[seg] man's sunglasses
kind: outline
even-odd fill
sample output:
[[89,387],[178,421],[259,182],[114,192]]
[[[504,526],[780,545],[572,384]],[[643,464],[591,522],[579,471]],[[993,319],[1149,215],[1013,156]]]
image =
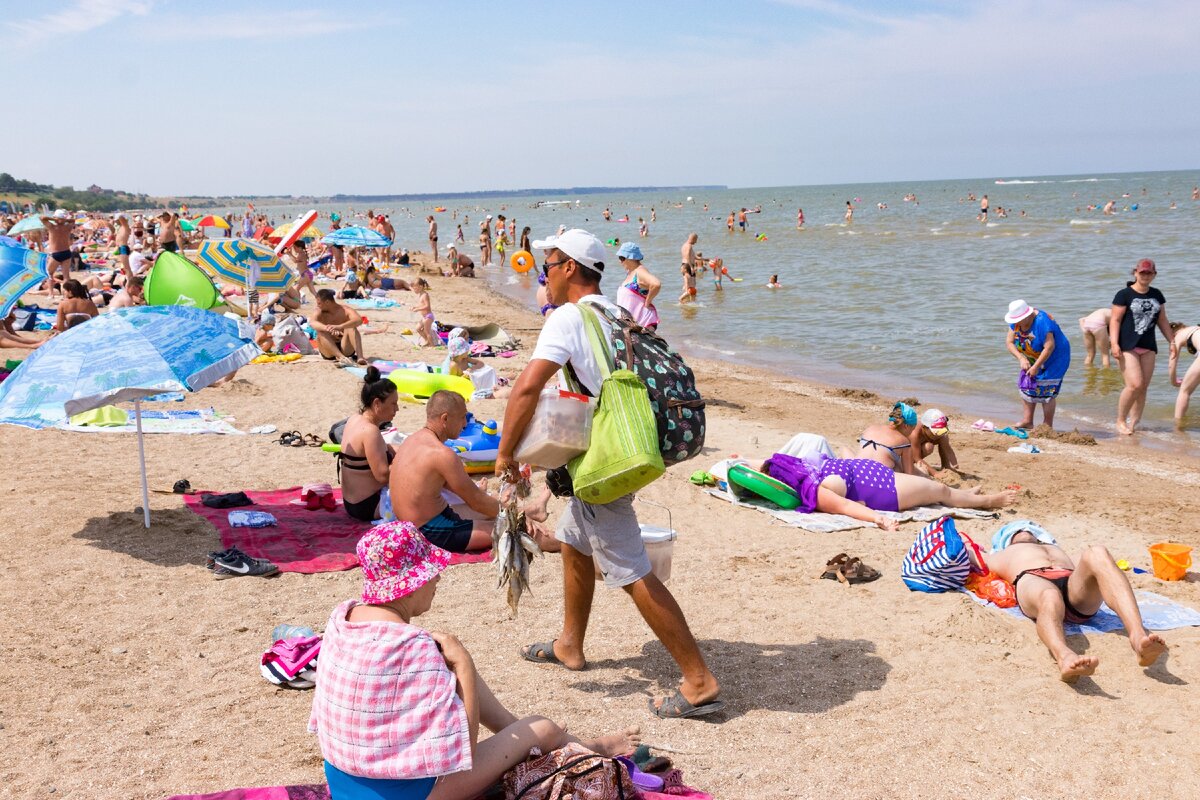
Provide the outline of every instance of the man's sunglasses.
[[541,269],[544,277],[548,278],[549,271],[553,268],[567,263],[572,259],[564,259],[556,262],[543,262]]

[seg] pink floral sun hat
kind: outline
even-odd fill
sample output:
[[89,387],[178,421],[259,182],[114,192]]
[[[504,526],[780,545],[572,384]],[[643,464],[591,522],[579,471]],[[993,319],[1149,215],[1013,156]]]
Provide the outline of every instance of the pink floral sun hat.
[[375,526],[360,538],[356,550],[364,575],[362,602],[376,604],[388,603],[411,594],[443,571],[449,565],[450,553],[431,544],[410,521],[398,521]]

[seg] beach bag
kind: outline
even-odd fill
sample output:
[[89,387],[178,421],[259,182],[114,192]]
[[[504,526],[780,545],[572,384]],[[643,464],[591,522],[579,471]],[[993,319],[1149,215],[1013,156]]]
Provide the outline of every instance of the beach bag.
[[588,449],[567,464],[575,497],[592,504],[605,504],[643,488],[663,474],[665,468],[657,437],[657,426],[645,383],[628,369],[611,369],[612,358],[597,316],[580,306],[586,333],[591,344],[602,375],[602,383],[592,420],[592,427]]
[[307,637],[282,639],[276,641],[269,650],[263,653],[260,662],[260,671],[264,678],[273,684],[298,689],[306,689],[315,687],[318,660],[322,638],[319,634]]
[[[667,466],[688,460],[701,452],[705,437],[705,403],[697,389],[694,374],[675,350],[656,332],[638,324],[626,310],[618,309],[619,313],[597,304],[587,303],[588,307],[603,315],[612,326],[612,358],[608,361],[615,369],[631,371],[645,384],[656,424],[661,457]],[[584,313],[584,304],[578,304],[586,326],[589,314]]]
[[277,351],[283,353],[286,346],[291,345],[300,355],[310,355],[316,352],[300,325],[293,316],[288,316],[277,324],[272,332],[272,337]]
[[922,529],[904,559],[901,570],[901,577],[910,590],[932,593],[956,590],[963,587],[971,570],[971,564],[966,545],[957,530],[953,519],[947,516],[930,523]]
[[624,766],[614,759],[601,756],[574,742],[544,755],[533,757],[509,770],[503,777],[504,797],[508,800],[633,800],[639,796]]

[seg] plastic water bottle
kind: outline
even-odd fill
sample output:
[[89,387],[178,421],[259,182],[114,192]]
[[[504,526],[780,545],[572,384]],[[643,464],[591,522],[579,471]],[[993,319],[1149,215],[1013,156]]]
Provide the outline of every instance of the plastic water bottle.
[[278,641],[283,639],[306,638],[316,635],[314,630],[308,626],[289,624],[280,624],[273,629],[272,636],[272,642]]

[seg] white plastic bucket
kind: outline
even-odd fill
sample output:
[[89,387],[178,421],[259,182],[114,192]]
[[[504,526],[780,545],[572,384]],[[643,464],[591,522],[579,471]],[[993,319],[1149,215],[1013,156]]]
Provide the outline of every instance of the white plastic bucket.
[[[674,543],[677,538],[677,533],[674,529],[651,525],[640,524],[641,537],[651,564],[651,571],[664,585],[671,578],[673,550]],[[595,577],[597,581],[604,579],[599,566],[594,557]]]

